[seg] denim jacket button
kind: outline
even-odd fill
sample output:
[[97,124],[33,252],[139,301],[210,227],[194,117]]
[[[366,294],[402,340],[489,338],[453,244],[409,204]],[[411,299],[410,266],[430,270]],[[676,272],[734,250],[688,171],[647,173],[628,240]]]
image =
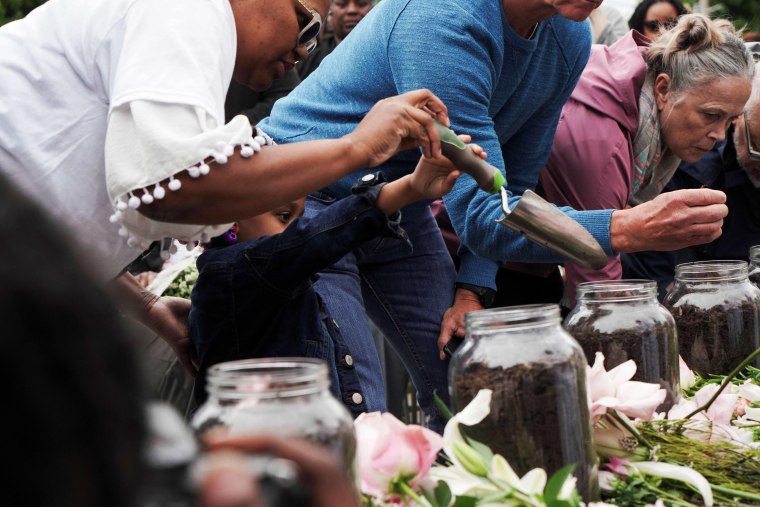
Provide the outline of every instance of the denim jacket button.
[[344,361],[346,365],[351,366],[352,366],[354,361],[352,357],[352,356],[347,354],[347,355],[344,356]]
[[357,392],[351,396],[351,400],[357,405],[362,403],[363,401],[363,397],[361,393]]

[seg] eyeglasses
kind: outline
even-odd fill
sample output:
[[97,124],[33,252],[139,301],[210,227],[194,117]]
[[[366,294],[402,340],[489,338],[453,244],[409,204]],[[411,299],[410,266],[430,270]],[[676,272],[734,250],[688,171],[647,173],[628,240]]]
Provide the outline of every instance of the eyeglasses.
[[305,25],[301,26],[301,29],[297,39],[297,45],[300,47],[306,47],[307,53],[311,53],[317,46],[317,37],[321,29],[322,23],[322,19],[319,13],[312,7],[303,0],[298,0],[302,7],[311,13],[312,17]]
[[643,26],[653,32],[659,32],[662,30],[668,30],[672,28],[677,24],[678,20],[676,19],[669,19],[664,22],[660,22],[659,20],[654,20],[644,21]]
[[744,113],[744,118],[746,138],[747,147],[749,158],[756,160],[760,160],[760,151],[753,148],[751,139],[750,135],[749,124],[746,111]]

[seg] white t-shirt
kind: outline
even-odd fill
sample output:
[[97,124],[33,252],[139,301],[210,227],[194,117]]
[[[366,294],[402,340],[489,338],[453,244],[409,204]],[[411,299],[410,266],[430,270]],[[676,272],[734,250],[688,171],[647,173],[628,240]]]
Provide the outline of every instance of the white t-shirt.
[[228,224],[212,227],[165,224],[147,219],[135,210],[136,198],[145,203],[171,189],[157,190],[155,184],[183,170],[200,177],[209,169],[203,162],[211,157],[223,163],[235,145],[244,146],[249,156],[259,145],[253,141],[250,124],[240,116],[224,126],[224,98],[231,78],[236,52],[236,31],[229,0],[50,0],[23,19],[0,27],[0,169],[26,193],[69,227],[81,243],[105,264],[106,276],[114,276],[153,240],[168,236],[191,240],[222,232]]

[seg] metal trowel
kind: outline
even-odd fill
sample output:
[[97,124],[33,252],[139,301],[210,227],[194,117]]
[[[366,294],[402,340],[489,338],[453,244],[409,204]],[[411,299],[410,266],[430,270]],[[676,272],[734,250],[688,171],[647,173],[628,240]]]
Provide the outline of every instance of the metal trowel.
[[504,176],[501,171],[477,156],[454,132],[436,121],[436,127],[440,138],[443,155],[453,162],[456,167],[474,178],[480,188],[492,194],[501,192],[502,209],[505,216],[498,222],[524,235],[529,239],[583,266],[594,269],[599,269],[607,263],[607,257],[601,246],[585,228],[563,213],[559,209],[530,190],[526,190],[516,206],[510,211]]
[[530,190],[525,191],[516,205],[510,211],[507,191],[502,186],[501,191],[502,209],[505,216],[498,222],[524,235],[529,239],[585,267],[593,269],[599,269],[605,266],[608,260],[607,256],[602,248],[592,235],[577,222],[561,212],[558,208]]

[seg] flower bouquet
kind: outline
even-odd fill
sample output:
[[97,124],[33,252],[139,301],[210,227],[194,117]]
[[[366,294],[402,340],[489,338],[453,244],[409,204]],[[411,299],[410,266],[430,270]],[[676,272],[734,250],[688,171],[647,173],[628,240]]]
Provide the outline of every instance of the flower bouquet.
[[681,360],[680,369],[681,398],[667,413],[656,413],[656,407],[665,399],[665,392],[658,385],[630,381],[637,368],[631,360],[608,371],[603,370],[603,356],[599,354],[589,372],[589,379],[595,446],[603,462],[600,480],[604,498],[615,505],[636,507],[658,502],[670,506],[720,505],[724,506],[760,505],[760,370],[746,365],[760,353],[759,348],[727,376],[697,377]]
[[572,475],[572,466],[562,468],[549,478],[543,469],[533,469],[522,477],[517,476],[505,458],[491,452],[487,446],[468,437],[462,433],[460,426],[471,426],[483,420],[489,414],[492,391],[484,389],[459,413],[450,417],[442,436],[418,425],[406,425],[390,414],[371,413],[362,415],[354,422],[359,445],[357,454],[363,505],[368,506],[411,505],[427,507],[465,507],[502,505],[515,506],[573,507],[583,505],[575,487],[575,479]]
[[[605,503],[588,504],[597,507],[615,505],[623,507],[708,506],[760,505],[760,369],[747,366],[760,352],[759,348],[728,376],[697,377],[681,362],[682,397],[666,414],[655,412],[667,395],[660,385],[631,381],[637,367],[631,360],[606,372],[603,355],[599,354],[588,374],[591,413],[593,418],[595,447],[602,463],[600,482]],[[427,507],[522,506],[568,507],[584,505],[576,489],[571,465],[558,470],[549,478],[543,469],[534,469],[519,478],[505,457],[495,454],[484,444],[467,437],[460,427],[478,424],[489,414],[491,390],[481,390],[469,405],[459,413],[450,417],[442,436],[417,425],[406,425],[390,414],[371,413],[360,416],[355,422],[362,501],[365,506],[412,505]]]

